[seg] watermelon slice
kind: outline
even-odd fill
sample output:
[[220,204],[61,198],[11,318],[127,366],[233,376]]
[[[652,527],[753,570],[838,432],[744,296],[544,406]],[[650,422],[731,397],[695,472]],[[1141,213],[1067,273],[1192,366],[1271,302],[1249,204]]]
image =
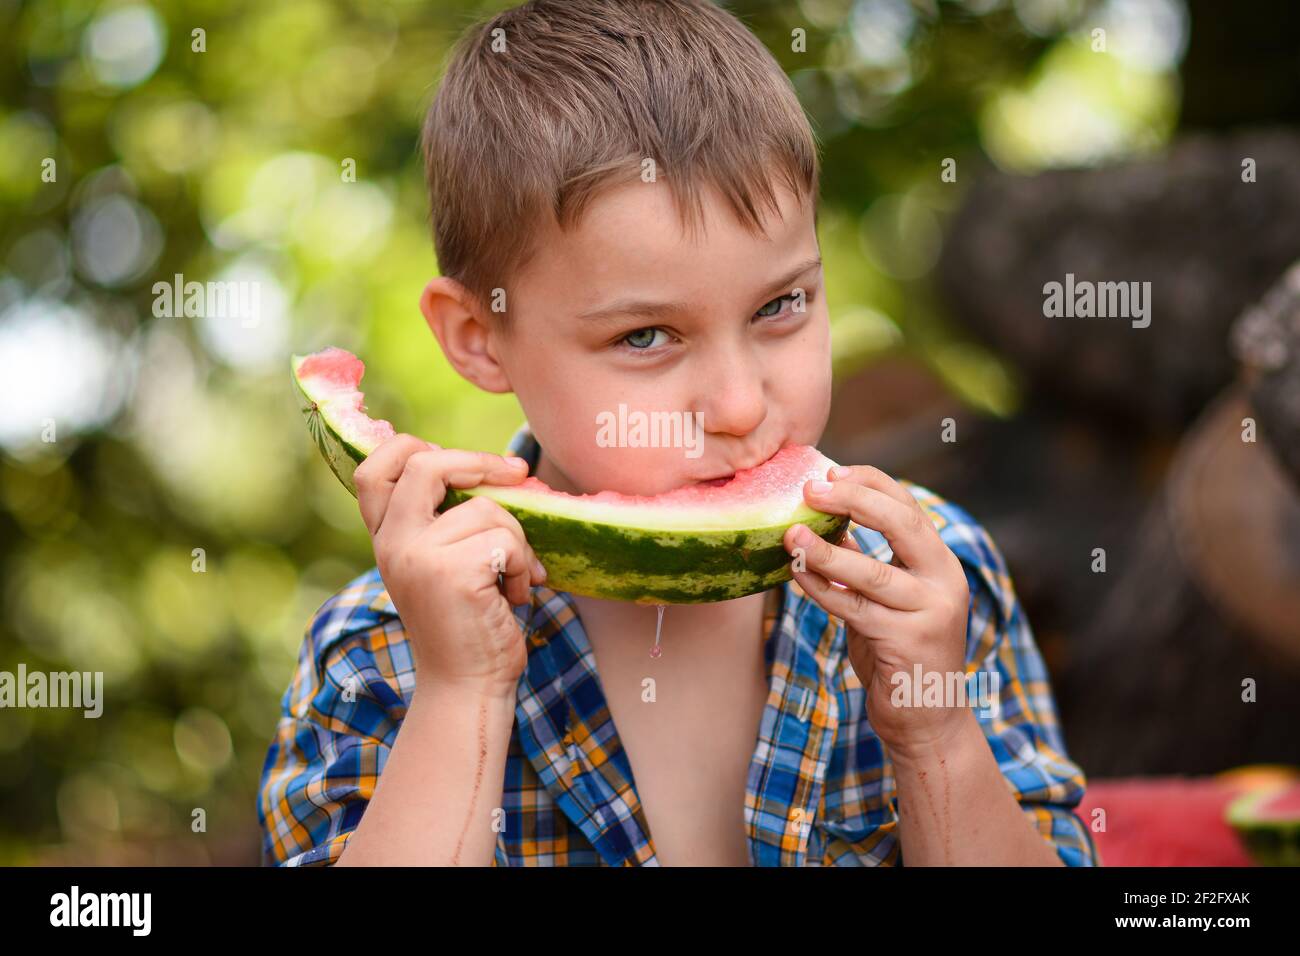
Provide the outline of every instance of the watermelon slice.
[[[835,463],[810,446],[787,446],[761,466],[740,471],[721,485],[689,485],[655,496],[633,496],[610,491],[575,496],[554,490],[533,476],[513,486],[482,485],[471,489],[449,489],[443,507],[451,507],[479,494],[497,501],[520,521],[527,540],[547,570],[547,586],[572,593],[644,604],[684,604],[723,601],[765,590],[791,578],[790,557],[781,542],[790,525],[801,522],[828,541],[838,544],[847,529],[847,517],[816,512],[803,501],[802,485],[809,479],[822,478]],[[353,495],[357,494],[353,476],[357,464],[395,432],[391,423],[368,418],[359,386],[365,367],[357,357],[341,349],[328,348],[316,354],[292,357],[294,379],[304,399],[302,409],[315,442],[338,478]]]
[[1269,789],[1245,793],[1227,807],[1226,818],[1238,833],[1252,858],[1260,865],[1300,866],[1300,784],[1293,784],[1282,789]]

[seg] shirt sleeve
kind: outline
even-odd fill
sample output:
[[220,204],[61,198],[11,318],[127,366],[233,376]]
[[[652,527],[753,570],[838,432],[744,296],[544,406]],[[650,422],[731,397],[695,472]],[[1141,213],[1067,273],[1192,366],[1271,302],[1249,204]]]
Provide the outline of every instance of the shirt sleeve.
[[385,764],[410,697],[401,690],[414,676],[399,620],[380,621],[364,607],[347,608],[346,591],[324,603],[306,630],[294,676],[282,699],[280,716],[262,771],[258,806],[264,864],[284,866],[329,865],[335,863],[358,825]]
[[1083,770],[1068,757],[1046,668],[1009,576],[1002,555],[987,532],[961,509],[915,486],[913,492],[939,528],[941,536],[962,562],[970,592],[967,640],[967,684],[976,697],[971,703],[1001,772],[1028,818],[1067,866],[1098,866],[1098,853],[1085,822],[1074,813],[1083,796],[1086,783]]

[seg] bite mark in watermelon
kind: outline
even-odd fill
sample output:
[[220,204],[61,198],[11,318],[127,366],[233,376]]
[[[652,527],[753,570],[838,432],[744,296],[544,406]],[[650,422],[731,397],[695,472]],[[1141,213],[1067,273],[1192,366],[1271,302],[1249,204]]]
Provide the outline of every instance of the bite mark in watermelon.
[[[548,586],[578,594],[644,604],[686,604],[729,600],[768,589],[791,578],[790,556],[781,543],[787,529],[796,522],[804,524],[827,541],[838,544],[847,529],[848,517],[815,511],[803,501],[803,482],[822,477],[835,463],[811,446],[786,446],[761,466],[740,471],[722,483],[690,485],[654,496],[626,495],[611,491],[575,496],[554,490],[533,476],[511,486],[483,485],[470,489],[448,489],[443,510],[480,494],[495,500],[519,520],[529,543],[546,569]],[[359,385],[365,366],[356,356],[336,347],[310,355],[292,357],[293,377],[304,400],[302,408],[314,440],[337,477],[355,497],[355,467],[395,432],[390,423],[368,417]]]

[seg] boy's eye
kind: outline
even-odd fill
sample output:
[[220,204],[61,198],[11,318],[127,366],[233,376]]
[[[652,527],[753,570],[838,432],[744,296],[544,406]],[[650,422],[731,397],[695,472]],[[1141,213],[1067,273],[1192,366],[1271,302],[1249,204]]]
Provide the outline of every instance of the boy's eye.
[[[656,335],[662,334],[667,335],[664,329],[657,327],[646,327],[629,332],[620,339],[619,343],[637,351],[648,351],[658,344],[665,344],[665,342],[656,342]],[[768,302],[755,313],[755,317],[768,318],[780,316],[788,307],[784,304],[789,302],[789,308],[793,308],[797,296],[787,294],[778,297]],[[811,296],[806,296],[805,301],[809,300]]]
[[760,308],[755,314],[760,317],[769,317],[777,315],[782,311],[782,303],[788,300],[793,302],[793,296],[785,295],[772,300]]
[[634,348],[640,350],[650,348],[654,341],[654,336],[663,330],[653,327],[649,327],[636,330],[623,337],[623,341],[626,342]]

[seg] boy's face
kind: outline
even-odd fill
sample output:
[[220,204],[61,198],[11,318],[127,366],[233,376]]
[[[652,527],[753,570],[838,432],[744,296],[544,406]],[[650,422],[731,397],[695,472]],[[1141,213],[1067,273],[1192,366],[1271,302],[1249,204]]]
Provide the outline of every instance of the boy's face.
[[[694,242],[683,233],[666,184],[637,182],[600,194],[569,233],[553,223],[511,291],[509,328],[490,334],[488,347],[516,395],[544,452],[537,475],[555,489],[577,494],[605,490],[650,495],[761,464],[787,444],[817,444],[828,419],[832,387],[829,323],[812,208],[782,189],[781,216],[765,219],[766,236],[750,234],[715,194],[707,196],[704,228]],[[658,413],[658,447],[638,447],[655,440],[651,413]]]

